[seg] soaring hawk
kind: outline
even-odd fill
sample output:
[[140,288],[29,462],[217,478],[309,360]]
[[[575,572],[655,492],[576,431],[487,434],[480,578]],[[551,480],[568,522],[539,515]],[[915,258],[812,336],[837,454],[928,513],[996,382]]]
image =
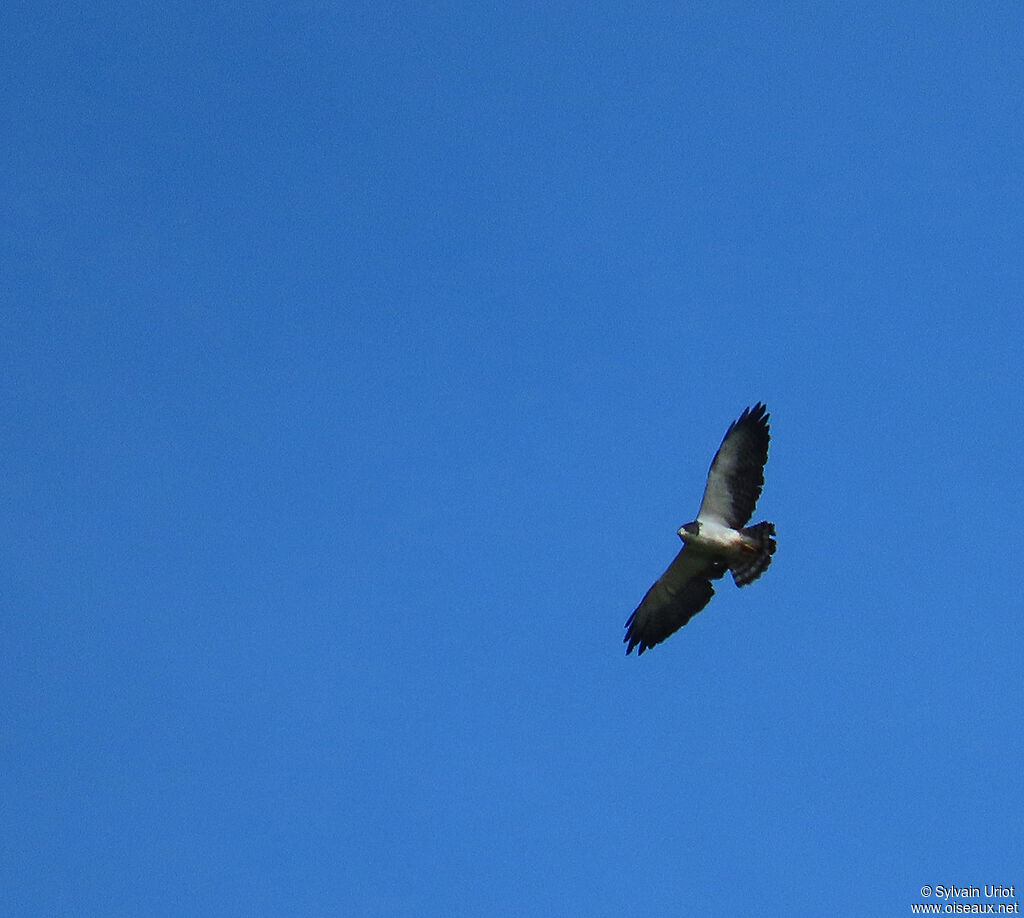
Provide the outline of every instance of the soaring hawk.
[[736,586],[742,587],[756,580],[767,568],[776,549],[774,523],[763,522],[747,527],[764,482],[763,471],[767,458],[770,434],[766,406],[759,402],[752,408],[748,407],[728,429],[711,465],[704,494],[696,520],[681,527],[677,532],[684,545],[666,571],[650,589],[626,623],[627,655],[637,646],[639,654],[669,637],[705,607],[714,593],[711,581],[722,577],[727,569],[731,570]]

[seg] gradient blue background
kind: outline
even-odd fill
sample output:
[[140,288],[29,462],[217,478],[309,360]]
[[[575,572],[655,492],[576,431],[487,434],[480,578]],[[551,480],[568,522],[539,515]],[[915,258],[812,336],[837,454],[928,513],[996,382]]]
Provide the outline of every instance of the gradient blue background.
[[[1024,15],[1017,4],[891,3],[17,3],[0,12],[5,54],[0,370],[2,425],[1,910],[5,916],[904,915],[924,884],[1024,884],[1021,544],[1024,167]],[[741,593],[726,580],[701,616],[641,659],[623,656],[622,623],[679,547],[675,529],[695,515],[708,464],[729,422],[758,398],[772,409],[772,446],[758,518],[776,521],[780,546],[769,574]]]

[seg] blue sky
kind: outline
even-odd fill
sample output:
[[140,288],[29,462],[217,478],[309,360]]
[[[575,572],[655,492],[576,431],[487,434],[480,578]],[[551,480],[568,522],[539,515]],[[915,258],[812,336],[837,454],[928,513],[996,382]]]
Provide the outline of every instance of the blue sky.
[[[0,311],[3,549],[0,908],[5,915],[602,916],[907,915],[923,884],[1024,886],[1020,552],[1022,452],[1024,19],[1015,4],[869,4],[110,3],[5,6],[3,297]],[[767,484],[755,518],[775,520],[780,545],[770,572],[741,592],[725,580],[703,614],[641,659],[623,654],[623,622],[678,549],[677,527],[695,516],[708,464],[729,422],[758,399],[773,411]]]

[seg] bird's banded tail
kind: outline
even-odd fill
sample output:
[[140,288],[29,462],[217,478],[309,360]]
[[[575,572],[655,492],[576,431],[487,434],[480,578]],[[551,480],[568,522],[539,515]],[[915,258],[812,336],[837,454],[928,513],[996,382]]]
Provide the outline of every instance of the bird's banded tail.
[[775,532],[775,525],[770,522],[762,522],[742,530],[743,535],[752,540],[757,547],[754,553],[747,555],[733,563],[730,568],[737,586],[742,587],[754,581],[767,569],[771,562],[771,556],[776,551]]

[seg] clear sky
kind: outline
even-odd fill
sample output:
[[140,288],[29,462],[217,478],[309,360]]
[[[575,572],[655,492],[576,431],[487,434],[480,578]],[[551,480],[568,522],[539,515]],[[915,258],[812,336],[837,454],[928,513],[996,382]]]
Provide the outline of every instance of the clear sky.
[[[1024,14],[1017,3],[206,3],[14,2],[0,12],[5,49],[0,377],[3,426],[0,911],[5,916],[852,916],[908,914],[924,884],[1024,886],[1021,568],[1024,308]],[[623,623],[680,546],[675,529],[695,516],[709,462],[729,422],[758,399],[772,410],[772,445],[757,519],[776,522],[779,548],[770,571],[742,592],[725,579],[705,612],[642,658],[624,656]]]

